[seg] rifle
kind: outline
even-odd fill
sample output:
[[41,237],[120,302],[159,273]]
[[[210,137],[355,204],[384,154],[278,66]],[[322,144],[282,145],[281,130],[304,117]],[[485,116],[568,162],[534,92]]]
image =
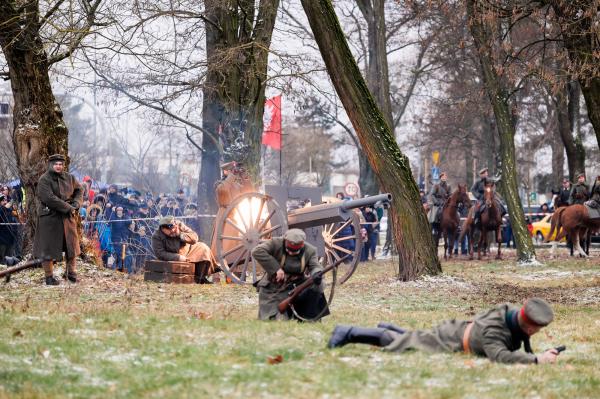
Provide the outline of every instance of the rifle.
[[10,280],[11,275],[20,271],[32,268],[40,267],[42,264],[42,259],[34,259],[29,261],[28,261],[19,265],[0,271],[0,278],[4,277],[7,284]]
[[[284,313],[293,303],[300,294],[306,289],[311,287],[314,283],[314,279],[311,275],[306,281],[296,287],[289,293],[287,298],[278,304],[278,309],[280,313]],[[337,267],[351,255],[348,254],[331,265],[327,267],[317,274],[321,276]]]

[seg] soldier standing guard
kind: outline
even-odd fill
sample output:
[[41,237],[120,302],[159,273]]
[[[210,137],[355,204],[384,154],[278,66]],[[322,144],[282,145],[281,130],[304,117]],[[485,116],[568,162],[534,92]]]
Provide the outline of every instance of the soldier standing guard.
[[[530,343],[530,337],[552,322],[554,313],[548,303],[539,298],[531,298],[520,308],[507,304],[499,305],[485,312],[480,313],[471,321],[448,320],[431,330],[423,330],[407,331],[392,324],[380,323],[378,328],[364,328],[349,326],[336,326],[328,344],[329,348],[341,347],[349,343],[363,343],[383,347],[386,351],[402,352],[413,349],[434,352],[462,352],[471,353],[488,358],[492,361],[502,363],[520,363],[524,364],[553,363],[557,360],[558,350],[550,349],[537,356],[533,353]],[[518,351],[523,343],[525,353]]]
[[76,258],[80,253],[80,248],[77,227],[79,212],[83,197],[83,189],[75,177],[65,171],[65,156],[58,154],[54,154],[48,158],[48,170],[40,177],[37,187],[37,193],[40,201],[38,205],[38,221],[33,244],[33,256],[43,260],[42,265],[44,269],[46,285],[60,285],[53,275],[53,262],[61,259],[64,251],[66,259],[66,271],[63,276],[73,283],[77,282],[76,267]]
[[428,218],[430,223],[433,224],[440,223],[441,213],[444,205],[451,194],[451,189],[447,182],[447,174],[443,171],[440,176],[440,182],[434,186],[432,191],[430,195],[430,209]]
[[329,310],[324,310],[327,304],[321,288],[322,279],[321,275],[322,267],[318,261],[316,248],[309,243],[305,243],[306,237],[304,231],[297,229],[290,229],[281,237],[277,237],[259,244],[252,252],[253,257],[267,273],[257,283],[257,288],[259,292],[259,320],[290,320],[294,315],[289,312],[281,314],[278,309],[278,304],[286,298],[293,289],[304,281],[306,272],[313,277],[315,284],[312,288],[305,290],[294,305],[298,314],[307,319],[316,317],[323,311],[323,316],[329,314]]
[[574,184],[571,190],[569,200],[569,205],[578,204],[582,204],[589,199],[590,193],[589,186],[585,182],[585,172],[581,172],[576,175],[578,180],[576,184]]

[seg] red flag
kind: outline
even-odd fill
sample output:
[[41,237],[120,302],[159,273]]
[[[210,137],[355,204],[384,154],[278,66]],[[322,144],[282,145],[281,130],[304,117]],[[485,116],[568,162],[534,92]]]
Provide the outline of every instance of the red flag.
[[281,150],[282,119],[281,118],[281,95],[279,95],[266,100],[263,120],[264,129],[262,139],[262,144],[263,144],[277,150]]

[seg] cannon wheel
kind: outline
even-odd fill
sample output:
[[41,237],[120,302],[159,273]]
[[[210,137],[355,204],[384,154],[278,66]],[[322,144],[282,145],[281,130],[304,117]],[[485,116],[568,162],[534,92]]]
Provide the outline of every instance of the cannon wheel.
[[[360,235],[360,218],[356,213],[352,212],[352,216],[344,223],[336,223],[324,225],[322,232],[325,243],[325,253],[326,263],[329,265],[340,259],[347,254],[351,254],[352,258],[348,263],[343,263],[337,268],[338,280],[341,285],[349,279],[356,269],[359,262],[363,244]],[[336,234],[351,224],[354,230],[354,235],[344,237],[336,237]],[[355,240],[355,246],[354,250],[344,248],[344,243],[348,243],[351,240]]]
[[[216,257],[224,273],[234,282],[240,284],[258,282],[265,271],[252,259],[251,252],[258,244],[269,239],[273,236],[282,235],[287,229],[287,216],[274,199],[261,193],[251,192],[236,197],[228,206],[220,219],[215,221],[217,230]],[[248,280],[248,275],[252,275],[252,281]]]

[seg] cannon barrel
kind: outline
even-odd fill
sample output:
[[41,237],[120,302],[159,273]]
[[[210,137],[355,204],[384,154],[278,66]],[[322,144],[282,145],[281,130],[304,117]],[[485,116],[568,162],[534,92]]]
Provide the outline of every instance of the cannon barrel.
[[389,192],[385,194],[382,194],[374,196],[371,196],[355,200],[347,200],[343,201],[341,205],[344,210],[354,209],[359,208],[370,205],[373,205],[378,202],[382,202],[386,204],[392,201],[392,196]]
[[357,208],[369,205],[373,205],[378,202],[390,203],[392,197],[390,193],[367,197],[356,200],[348,200],[340,202],[316,205],[293,210],[288,213],[288,226],[291,228],[298,228],[302,229],[334,223],[344,222],[350,218],[352,214],[351,210]]

